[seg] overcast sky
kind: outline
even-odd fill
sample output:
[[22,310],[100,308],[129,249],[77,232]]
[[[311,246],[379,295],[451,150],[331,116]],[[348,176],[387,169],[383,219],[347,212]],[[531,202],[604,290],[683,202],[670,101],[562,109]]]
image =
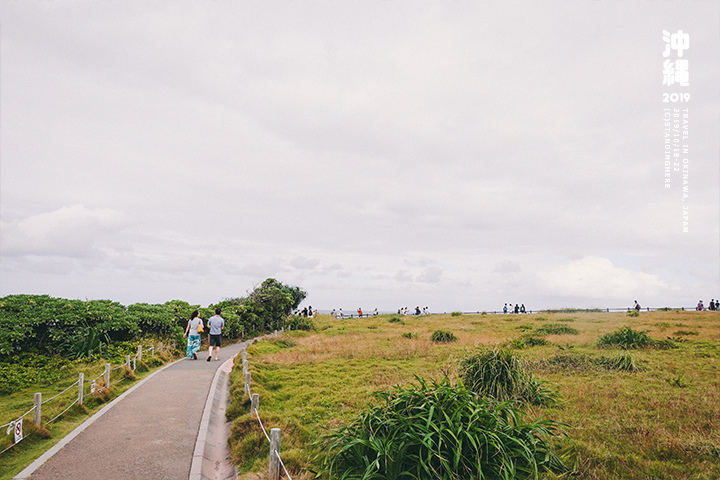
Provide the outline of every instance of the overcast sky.
[[[557,307],[628,307],[637,299],[643,307],[690,306],[720,295],[720,1],[599,0],[514,2],[457,1],[228,1],[42,1],[0,2],[0,295],[27,293],[69,298],[110,299],[125,304],[179,299],[202,305],[244,295],[269,276],[306,290],[312,307],[391,310],[418,305],[437,311],[501,309],[504,303],[523,303],[530,309]],[[665,177],[665,129],[674,142],[675,112],[681,144],[688,146]],[[687,60],[687,85],[664,85],[664,61]]]

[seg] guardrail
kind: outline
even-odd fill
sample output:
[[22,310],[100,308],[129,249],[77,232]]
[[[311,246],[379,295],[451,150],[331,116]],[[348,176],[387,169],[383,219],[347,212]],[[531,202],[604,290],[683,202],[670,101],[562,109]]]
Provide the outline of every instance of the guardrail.
[[[23,419],[33,412],[33,425],[38,427],[42,426],[42,406],[62,396],[72,389],[77,386],[77,396],[66,408],[45,423],[45,425],[49,425],[65,414],[75,405],[83,405],[84,398],[101,390],[110,388],[132,377],[123,374],[117,381],[111,382],[111,372],[123,369],[135,373],[137,361],[142,361],[143,345],[138,345],[137,353],[133,356],[126,355],[126,362],[112,369],[110,363],[106,363],[103,372],[92,380],[86,381],[81,371],[78,376],[78,380],[60,392],[45,400],[42,399],[42,393],[38,392],[34,394],[33,405],[27,412],[7,423],[0,426],[0,430],[7,428],[6,435],[13,435],[13,443],[1,451],[0,454],[4,453],[28,437],[23,434]],[[151,345],[147,348],[151,355],[155,356],[155,346]],[[103,384],[99,387],[96,382],[103,377]],[[85,393],[87,384],[89,387],[89,393]]]
[[[528,310],[524,312],[518,312],[518,314],[549,313],[582,313],[595,312],[602,313],[623,312],[635,310],[631,307],[625,307],[621,308],[560,308],[556,309]],[[676,310],[685,311],[687,310],[692,311],[696,310],[695,306],[690,308],[682,307],[646,307],[639,310],[642,311],[672,311]],[[499,311],[475,311],[461,312],[464,314],[513,314],[517,314],[509,309],[507,312]]]
[[[606,313],[631,311],[634,307],[623,307],[619,308],[567,308],[531,310],[527,310],[524,312],[518,312],[518,314],[559,313],[605,312]],[[416,316],[420,317],[430,315],[448,314],[453,312],[431,312],[416,314],[413,310],[407,313],[383,311],[378,314],[383,315],[393,315]],[[671,311],[675,310],[686,311],[695,311],[697,307],[643,307],[640,311]],[[356,313],[345,313],[341,316],[338,312],[335,312],[334,318],[339,319],[370,318],[376,316],[374,313],[364,313],[361,316]],[[516,314],[509,309],[507,312],[491,310],[461,311],[461,313],[466,315],[485,314]],[[331,312],[322,311],[321,313],[333,316]],[[706,306],[702,311],[709,310]]]

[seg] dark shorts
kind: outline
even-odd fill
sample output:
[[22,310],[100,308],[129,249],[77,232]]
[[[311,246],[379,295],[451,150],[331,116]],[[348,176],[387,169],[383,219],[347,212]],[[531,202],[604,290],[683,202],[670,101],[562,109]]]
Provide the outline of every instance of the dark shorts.
[[209,346],[213,346],[220,347],[221,345],[221,336],[220,334],[216,335],[211,334],[210,336],[209,334]]

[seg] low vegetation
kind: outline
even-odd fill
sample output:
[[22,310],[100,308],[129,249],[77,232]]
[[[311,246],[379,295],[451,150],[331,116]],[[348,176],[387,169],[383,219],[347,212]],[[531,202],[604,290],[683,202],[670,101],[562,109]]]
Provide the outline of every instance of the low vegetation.
[[534,330],[536,335],[578,335],[579,331],[576,329],[567,325],[560,323],[549,323],[541,326]]
[[437,330],[432,333],[430,338],[432,342],[441,343],[453,342],[458,340],[456,336],[452,332],[440,330]]
[[554,403],[556,399],[556,395],[542,384],[529,369],[527,362],[510,349],[499,347],[490,348],[482,347],[478,351],[472,352],[461,358],[458,365],[460,378],[465,386],[472,391],[484,396],[503,402],[511,402],[521,405],[527,403],[537,405],[548,405]]
[[[312,320],[302,317],[286,317],[305,297],[305,292],[299,288],[285,285],[273,279],[267,279],[245,297],[224,300],[206,308],[176,300],[157,305],[137,304],[126,306],[107,300],[71,300],[41,295],[12,295],[0,298],[0,417],[0,424],[13,421],[28,413],[33,404],[34,392],[42,393],[44,399],[63,393],[43,406],[42,426],[28,426],[27,416],[24,421],[25,439],[13,446],[13,436],[0,436],[0,451],[7,450],[0,457],[0,480],[9,479],[85,419],[104,403],[115,397],[152,369],[184,354],[186,343],[183,333],[191,312],[198,308],[201,318],[208,319],[216,307],[220,307],[227,324],[222,335],[229,339],[253,336],[285,327],[286,318],[292,328],[303,331],[313,330]],[[83,373],[88,384],[95,378],[95,393],[84,392],[84,405],[71,405],[78,398],[77,388],[68,388],[78,381],[79,373]],[[141,345],[153,347],[153,353],[146,351],[141,359],[135,359],[134,370],[123,366],[127,355],[134,357]],[[104,385],[103,375],[105,363],[113,364],[109,385]],[[295,345],[290,339],[279,339],[287,348]]]
[[[481,468],[487,478],[609,480],[695,480],[720,478],[720,437],[716,426],[720,413],[720,376],[716,375],[720,354],[720,312],[644,312],[629,325],[626,313],[564,311],[524,315],[402,316],[403,322],[389,322],[391,316],[338,320],[322,315],[314,319],[315,330],[286,332],[289,343],[259,341],[247,350],[254,392],[260,395],[260,416],[266,428],[282,428],[282,460],[295,480],[354,478],[422,478],[480,478]],[[548,434],[536,436],[545,450],[535,478],[529,460],[511,460],[527,469],[507,475],[497,473],[488,457],[478,456],[471,439],[496,442],[477,449],[488,452],[502,443],[490,430],[476,430],[469,418],[473,408],[489,410],[500,404],[507,410],[493,410],[508,420],[513,411],[523,420],[511,425],[534,425],[547,420]],[[268,447],[255,416],[249,413],[249,397],[242,392],[242,370],[237,364],[231,375],[233,385],[228,417],[232,421],[231,456],[238,462],[241,480],[257,479],[267,468]],[[519,400],[517,394],[506,395],[510,403],[498,403],[494,395],[474,392],[472,377],[481,378],[480,355],[495,351],[505,362],[551,393],[555,402]],[[578,333],[550,333],[531,337],[540,326],[570,324]],[[444,406],[446,401],[477,405],[461,412],[448,408],[431,408],[436,400]],[[454,342],[434,342],[431,338],[435,331],[453,332]],[[680,330],[698,333],[670,340],[666,333]],[[448,432],[432,430],[447,421]],[[493,382],[491,378],[476,382],[485,388]],[[415,408],[422,398],[426,399],[427,408]],[[465,360],[477,373],[461,366]]]
[[507,403],[501,403],[481,396],[460,386],[453,385],[447,380],[436,382],[426,382],[419,380],[418,384],[409,384],[388,392],[378,393],[381,402],[362,413],[347,426],[339,429],[321,439],[320,445],[322,449],[320,475],[351,480],[374,479],[489,479],[539,478],[539,474],[548,470],[562,472],[569,470],[553,451],[550,438],[562,433],[559,423],[551,420],[526,421],[524,414]]

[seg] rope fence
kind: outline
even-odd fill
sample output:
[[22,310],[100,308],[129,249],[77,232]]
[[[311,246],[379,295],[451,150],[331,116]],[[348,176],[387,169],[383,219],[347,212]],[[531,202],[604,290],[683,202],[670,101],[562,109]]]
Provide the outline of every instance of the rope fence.
[[[132,357],[127,354],[125,363],[111,369],[111,364],[106,362],[104,372],[88,382],[84,380],[84,373],[80,372],[78,380],[60,392],[47,399],[43,400],[40,392],[35,393],[32,408],[22,415],[7,423],[0,426],[0,430],[7,428],[6,435],[13,435],[13,442],[0,452],[1,455],[6,452],[26,438],[33,435],[27,436],[23,434],[23,419],[33,412],[33,425],[40,428],[43,424],[42,417],[42,407],[48,403],[67,393],[74,387],[78,388],[77,396],[74,401],[51,419],[46,421],[45,425],[51,424],[68,412],[75,405],[83,405],[83,399],[89,395],[93,395],[101,389],[108,389],[112,386],[126,380],[131,379],[131,375],[124,375],[114,382],[110,382],[111,372],[121,369],[126,369],[133,373],[136,371],[137,361],[142,359],[143,348],[150,351],[151,355],[155,355],[155,345],[145,346],[138,345],[137,353]],[[96,388],[96,382],[104,377],[104,384],[100,389]],[[85,385],[90,384],[90,393],[85,393]],[[159,348],[162,349],[162,343]]]
[[[251,411],[254,412],[263,433],[270,445],[269,458],[269,480],[279,480],[281,476],[280,467],[282,467],[286,477],[290,480],[292,479],[280,455],[280,444],[281,428],[272,428],[269,435],[259,415],[259,394],[251,392],[251,374],[249,371],[249,365],[246,350],[242,349],[242,357],[243,375],[245,380],[244,391],[251,400]],[[279,332],[276,330],[274,334],[282,333],[283,329]]]

